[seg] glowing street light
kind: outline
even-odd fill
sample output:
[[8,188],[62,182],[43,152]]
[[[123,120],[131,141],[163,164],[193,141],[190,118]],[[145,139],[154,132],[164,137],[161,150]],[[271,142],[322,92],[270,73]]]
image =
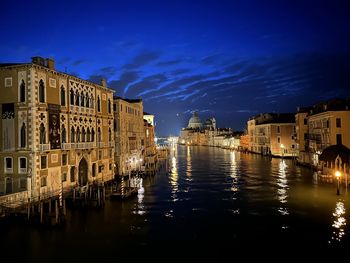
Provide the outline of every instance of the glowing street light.
[[340,195],[339,185],[340,183],[340,178],[341,174],[338,170],[337,172],[336,170],[335,175],[337,179],[337,195]]

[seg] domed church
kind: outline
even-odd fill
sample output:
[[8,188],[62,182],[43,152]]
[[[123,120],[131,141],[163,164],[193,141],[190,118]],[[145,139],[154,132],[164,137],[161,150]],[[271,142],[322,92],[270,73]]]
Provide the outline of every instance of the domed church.
[[189,121],[187,128],[190,129],[202,129],[202,123],[200,118],[199,117],[197,112],[193,112],[193,114]]

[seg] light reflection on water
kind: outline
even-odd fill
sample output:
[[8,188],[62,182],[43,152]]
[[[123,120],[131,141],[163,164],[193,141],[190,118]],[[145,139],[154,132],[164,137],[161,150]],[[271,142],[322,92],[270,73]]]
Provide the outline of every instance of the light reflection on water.
[[[196,258],[203,253],[212,253],[216,256],[226,254],[227,258],[232,260],[232,247],[259,247],[264,245],[274,248],[278,246],[307,248],[312,247],[324,248],[334,245],[345,247],[350,246],[349,235],[349,200],[347,192],[341,191],[340,200],[333,185],[317,181],[312,171],[303,167],[296,167],[291,160],[271,159],[258,155],[235,152],[212,147],[177,146],[166,163],[161,163],[162,169],[157,175],[143,178],[137,196],[123,201],[107,200],[105,209],[77,209],[68,210],[68,219],[66,227],[62,229],[20,229],[13,227],[1,228],[1,239],[8,245],[15,247],[35,247],[31,253],[38,257],[48,258],[53,255],[59,255],[63,248],[75,254],[77,242],[84,251],[100,250],[105,253],[109,251],[123,255],[126,250],[134,252],[141,248],[147,249],[156,258],[155,248],[164,247],[175,249],[186,248]],[[47,246],[51,243],[55,244],[48,251]],[[78,253],[79,260],[83,253]]]
[[287,204],[288,200],[287,201],[288,195],[288,181],[286,175],[286,171],[287,165],[284,159],[281,159],[279,164],[279,168],[277,182],[277,189],[278,199],[280,203],[281,203],[279,208],[278,209],[281,215],[289,215],[289,212]]
[[344,236],[345,234],[345,229],[346,223],[345,212],[346,214],[345,206],[343,201],[339,200],[336,204],[336,207],[334,213],[332,214],[334,220],[332,225],[333,229],[333,234],[330,241],[329,240],[330,243],[335,242],[340,242]]

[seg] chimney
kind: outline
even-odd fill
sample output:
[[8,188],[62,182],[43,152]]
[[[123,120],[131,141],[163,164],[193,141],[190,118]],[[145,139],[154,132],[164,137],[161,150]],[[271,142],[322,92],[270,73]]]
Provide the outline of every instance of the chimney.
[[55,64],[54,59],[50,58],[47,58],[46,60],[46,64],[49,69],[54,70],[55,68]]
[[103,87],[107,87],[106,80],[104,77],[102,80],[101,78],[101,84]]
[[34,56],[36,57],[32,57],[32,63],[35,64],[42,66],[46,66],[45,59],[39,56]]

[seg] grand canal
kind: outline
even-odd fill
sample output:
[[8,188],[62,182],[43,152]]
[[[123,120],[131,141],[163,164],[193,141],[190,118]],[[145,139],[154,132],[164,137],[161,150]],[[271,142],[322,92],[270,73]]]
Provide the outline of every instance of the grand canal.
[[21,255],[27,258],[54,259],[64,258],[68,255],[73,258],[99,259],[108,256],[117,259],[121,257],[132,258],[148,256],[160,260],[160,252],[164,252],[168,258],[185,257],[208,259],[230,259],[238,248],[268,247],[272,249],[281,248],[317,248],[321,249],[350,246],[349,225],[350,215],[349,196],[346,191],[345,186],[341,186],[341,194],[336,196],[336,184],[322,182],[309,169],[297,166],[290,160],[275,159],[216,148],[178,146],[171,154],[169,162],[162,164],[160,171],[156,176],[144,178],[137,196],[125,201],[109,200],[103,209],[69,210],[67,223],[65,227],[57,229],[53,228],[7,225],[1,228],[1,243],[18,248]]

